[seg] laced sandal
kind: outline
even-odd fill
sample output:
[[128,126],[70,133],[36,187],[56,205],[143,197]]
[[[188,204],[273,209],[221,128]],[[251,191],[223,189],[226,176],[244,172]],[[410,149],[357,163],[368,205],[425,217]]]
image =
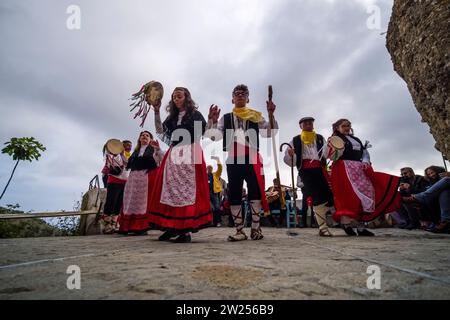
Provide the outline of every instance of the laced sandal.
[[324,229],[319,229],[319,236],[324,237],[331,237],[334,235],[332,234],[331,233],[328,228],[322,228]]
[[243,241],[248,239],[246,235],[243,231],[237,231],[236,234],[228,237],[228,241],[233,242],[239,241]]
[[264,238],[262,237],[264,237],[260,228],[258,229],[252,229],[251,232],[251,239],[254,240],[260,240]]
[[105,226],[104,231],[103,229],[103,234],[109,234],[107,235],[112,234],[114,233],[114,229],[110,226]]

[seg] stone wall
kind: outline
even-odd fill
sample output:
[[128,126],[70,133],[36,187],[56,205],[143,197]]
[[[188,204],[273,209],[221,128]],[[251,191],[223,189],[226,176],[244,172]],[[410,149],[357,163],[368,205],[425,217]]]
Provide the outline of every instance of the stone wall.
[[387,34],[387,48],[391,56],[395,70],[406,82],[416,108],[422,117],[422,121],[427,123],[436,142],[435,147],[444,154],[445,158],[450,159],[450,101],[449,97],[450,91],[450,0],[395,0]]

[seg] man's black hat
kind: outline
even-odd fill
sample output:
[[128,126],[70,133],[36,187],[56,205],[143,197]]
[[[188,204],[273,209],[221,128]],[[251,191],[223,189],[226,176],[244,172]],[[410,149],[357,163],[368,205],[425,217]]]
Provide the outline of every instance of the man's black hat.
[[304,117],[299,120],[299,124],[300,124],[305,121],[314,121],[316,120],[312,117]]

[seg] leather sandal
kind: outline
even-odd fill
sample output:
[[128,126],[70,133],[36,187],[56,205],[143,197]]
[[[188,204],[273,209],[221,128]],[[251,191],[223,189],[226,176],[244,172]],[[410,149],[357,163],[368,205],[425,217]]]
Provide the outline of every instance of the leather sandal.
[[251,232],[251,239],[254,240],[260,240],[264,238],[262,237],[264,237],[260,228],[256,229],[252,229]]
[[239,241],[247,240],[248,239],[246,235],[243,231],[237,231],[236,234],[228,237],[228,241],[234,242]]
[[329,230],[328,228],[323,228],[325,229],[319,229],[319,236],[324,237],[331,237],[333,236]]

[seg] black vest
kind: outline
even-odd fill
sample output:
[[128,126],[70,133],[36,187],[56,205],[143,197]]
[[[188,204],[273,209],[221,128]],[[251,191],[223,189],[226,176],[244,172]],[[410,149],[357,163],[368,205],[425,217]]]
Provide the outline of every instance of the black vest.
[[[298,135],[293,138],[293,142],[296,156],[296,165],[298,169],[300,169],[302,164],[302,152],[303,146],[300,135]],[[321,150],[324,144],[324,139],[322,135],[318,134],[316,134],[316,147],[318,151],[319,157],[319,159],[322,155],[322,150]],[[326,165],[326,161],[323,157],[321,160],[322,165]]]
[[158,167],[155,160],[153,156],[154,151],[153,147],[149,145],[145,150],[143,155],[139,157],[139,150],[134,151],[133,153],[128,160],[127,169],[131,169],[131,171],[140,170],[152,170]]
[[[234,122],[234,117],[233,113],[229,113],[224,115],[224,120],[223,151],[230,151],[230,146],[233,144],[234,140],[233,141],[235,127]],[[245,136],[247,143],[248,141],[249,146],[259,151],[259,127],[258,123],[255,123],[250,121],[246,121],[246,125],[244,129],[246,136]]]
[[[191,144],[195,142],[199,142],[206,129],[206,122],[204,118],[200,112],[195,109],[190,115],[188,114],[184,116],[180,125],[177,124],[178,120],[178,116],[171,119],[167,118],[163,123],[163,127],[165,131],[165,136],[164,141],[170,141],[171,146],[179,145],[184,145]],[[189,134],[189,138],[185,141],[183,140],[186,133],[186,131],[181,131],[177,132],[177,129],[187,130]],[[198,127],[194,123],[202,124]],[[174,132],[177,136],[173,137]],[[171,140],[175,137],[174,141]],[[202,130],[195,130],[200,129]]]
[[353,147],[352,143],[348,140],[346,136],[338,133],[339,134],[335,134],[344,140],[345,144],[345,149],[343,155],[338,159],[343,160],[363,161],[362,160],[363,152],[365,148],[360,139],[354,136],[350,136],[355,140],[361,145],[361,149],[359,150],[354,150]]

